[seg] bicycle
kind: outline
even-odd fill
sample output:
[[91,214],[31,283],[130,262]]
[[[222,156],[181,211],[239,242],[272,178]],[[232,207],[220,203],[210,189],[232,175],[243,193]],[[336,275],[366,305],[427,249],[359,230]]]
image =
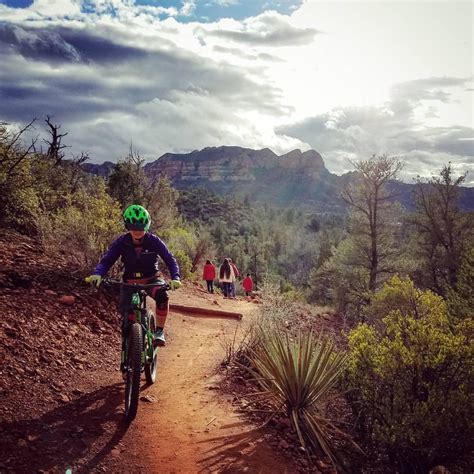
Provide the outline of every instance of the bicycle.
[[144,372],[147,385],[152,385],[156,379],[157,364],[158,360],[157,349],[153,344],[153,335],[155,331],[155,316],[151,310],[147,309],[146,300],[148,295],[145,289],[157,287],[161,290],[169,290],[170,286],[163,280],[150,284],[142,284],[126,283],[108,278],[104,278],[101,284],[107,286],[118,286],[131,288],[135,290],[131,296],[131,302],[127,312],[122,315],[122,336],[121,367],[125,383],[125,417],[128,422],[133,421],[137,414],[140,388],[141,373]]

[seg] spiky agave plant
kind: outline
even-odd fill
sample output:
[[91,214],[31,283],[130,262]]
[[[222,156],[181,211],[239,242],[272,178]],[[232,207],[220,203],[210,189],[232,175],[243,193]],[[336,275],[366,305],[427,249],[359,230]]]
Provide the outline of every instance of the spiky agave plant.
[[259,394],[272,406],[273,415],[285,409],[299,438],[301,445],[313,452],[319,447],[327,455],[335,467],[339,465],[328,434],[335,431],[344,434],[318,412],[318,404],[329,396],[329,391],[333,388],[345,366],[347,356],[337,352],[332,342],[314,336],[312,332],[300,334],[293,339],[279,330],[267,335],[262,335],[261,347],[252,351],[250,358],[253,366],[251,370],[262,390]]

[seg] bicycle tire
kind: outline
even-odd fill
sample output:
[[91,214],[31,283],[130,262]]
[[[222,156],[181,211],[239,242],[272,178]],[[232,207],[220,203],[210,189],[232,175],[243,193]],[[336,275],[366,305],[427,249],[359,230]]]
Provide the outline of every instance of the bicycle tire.
[[143,340],[141,324],[135,323],[130,327],[128,339],[128,359],[127,363],[128,369],[126,382],[125,399],[125,417],[128,422],[132,421],[136,417],[138,406],[140,388],[141,368],[141,359]]
[[[151,362],[145,364],[145,377],[147,385],[151,385],[155,382],[156,378],[157,367],[158,361],[158,349],[153,347],[153,357]],[[149,328],[152,333],[154,333],[156,329],[155,321],[155,317],[152,311],[148,309],[147,313],[148,313]]]

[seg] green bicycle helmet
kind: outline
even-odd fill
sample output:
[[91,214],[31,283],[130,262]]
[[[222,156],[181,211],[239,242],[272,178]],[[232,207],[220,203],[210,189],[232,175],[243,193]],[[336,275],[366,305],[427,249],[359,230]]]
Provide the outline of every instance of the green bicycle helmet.
[[151,219],[149,213],[142,205],[133,204],[126,208],[123,214],[124,223],[127,230],[141,230],[148,231],[151,223]]

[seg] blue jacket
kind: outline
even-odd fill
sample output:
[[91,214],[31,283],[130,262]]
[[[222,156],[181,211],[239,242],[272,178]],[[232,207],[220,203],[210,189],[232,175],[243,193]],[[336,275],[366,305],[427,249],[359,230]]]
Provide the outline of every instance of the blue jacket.
[[[146,278],[155,276],[159,269],[158,264],[160,256],[163,259],[167,266],[172,279],[179,280],[180,278],[179,268],[176,260],[162,240],[155,235],[150,233],[146,233],[141,244],[134,244],[131,234],[127,233],[117,238],[111,245],[98,264],[93,273],[104,277],[120,256],[124,265],[124,273],[123,277],[125,280],[137,278]],[[137,247],[141,248],[141,252],[137,252]]]

